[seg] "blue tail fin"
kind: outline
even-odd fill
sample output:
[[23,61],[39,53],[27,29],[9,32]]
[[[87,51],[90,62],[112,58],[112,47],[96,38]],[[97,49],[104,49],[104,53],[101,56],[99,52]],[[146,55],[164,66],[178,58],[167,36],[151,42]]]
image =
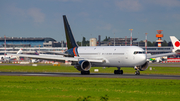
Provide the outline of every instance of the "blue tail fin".
[[65,32],[66,36],[67,44],[68,49],[75,48],[73,47],[78,47],[78,46],[75,40],[71,30],[70,26],[66,17],[66,15],[63,15],[63,17]]
[[35,55],[39,55],[39,54],[36,49],[35,54]]

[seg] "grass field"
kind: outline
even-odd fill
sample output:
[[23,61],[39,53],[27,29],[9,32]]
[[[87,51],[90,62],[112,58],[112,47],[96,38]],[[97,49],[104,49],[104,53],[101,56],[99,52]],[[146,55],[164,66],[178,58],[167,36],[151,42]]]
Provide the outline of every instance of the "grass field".
[[[0,76],[0,101],[12,101],[10,100],[23,101],[25,100],[30,101],[34,100],[43,101],[51,100],[66,101],[104,101],[108,99],[108,101],[155,101],[153,100],[162,101],[176,101],[180,100],[180,80],[158,79],[136,79],[114,78],[96,78],[74,77],[52,77],[30,76]],[[4,64],[6,65],[0,64],[0,72],[78,72],[73,66],[61,65],[62,66],[42,65],[38,64],[38,66],[26,65],[20,65]],[[147,69],[146,71],[142,71],[141,74],[150,74],[171,75],[180,75],[180,67],[174,67],[166,66],[168,67],[163,67],[159,66],[150,66],[152,70]],[[111,68],[93,67],[91,69],[91,73],[94,72],[94,69],[99,69],[99,73],[113,73],[116,68]],[[131,68],[122,68],[125,74],[129,73],[134,74],[135,69]]]
[[[48,65],[44,65],[38,64],[39,65],[35,67],[31,65],[0,65],[0,72],[79,72],[77,69],[72,66],[63,65],[59,66]],[[150,67],[153,69],[151,70],[147,69],[146,71],[141,71],[141,74],[152,74],[169,75],[180,75],[180,67],[171,67],[169,64],[169,67],[163,67],[158,65],[158,66],[149,66],[150,69]],[[94,67],[92,67],[90,71],[92,73],[94,73],[94,69],[99,69],[99,72],[97,73],[114,73],[114,70],[118,69],[114,67],[110,68]],[[132,68],[122,67],[122,69],[124,72],[124,74],[134,74],[135,71],[134,68],[130,67]]]
[[0,100],[3,101],[12,101],[10,100],[23,101],[25,100],[30,101],[36,101],[34,100],[42,101],[46,101],[50,100],[52,101],[56,100],[61,101],[75,101],[79,99],[79,101],[86,101],[85,99],[89,100],[90,101],[99,101],[104,99],[108,99],[108,101],[155,101],[153,100],[160,101],[179,101],[180,99],[180,80],[150,79],[137,79],[103,78],[95,78],[73,77],[51,77],[29,76],[0,76]]

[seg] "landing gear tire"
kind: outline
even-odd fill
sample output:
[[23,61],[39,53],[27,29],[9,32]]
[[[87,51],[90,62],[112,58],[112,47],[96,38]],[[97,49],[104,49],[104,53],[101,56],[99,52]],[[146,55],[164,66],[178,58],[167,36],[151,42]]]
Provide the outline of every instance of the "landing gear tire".
[[135,71],[135,75],[140,75],[140,72],[139,71]]
[[81,75],[89,75],[90,73],[90,71],[81,71]]
[[123,70],[114,70],[114,74],[123,74]]
[[121,74],[123,74],[123,70],[121,70]]

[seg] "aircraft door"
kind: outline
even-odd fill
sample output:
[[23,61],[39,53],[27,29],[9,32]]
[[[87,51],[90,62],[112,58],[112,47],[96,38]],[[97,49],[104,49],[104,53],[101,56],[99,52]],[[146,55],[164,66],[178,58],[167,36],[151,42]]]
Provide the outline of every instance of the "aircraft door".
[[128,52],[130,51],[126,50],[125,56],[125,60],[128,60],[129,57],[128,54],[129,56]]

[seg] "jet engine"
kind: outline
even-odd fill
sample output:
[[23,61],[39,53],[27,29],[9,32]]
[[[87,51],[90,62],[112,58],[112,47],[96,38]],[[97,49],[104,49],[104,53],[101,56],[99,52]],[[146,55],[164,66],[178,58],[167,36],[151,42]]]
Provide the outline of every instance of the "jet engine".
[[147,69],[149,64],[149,62],[147,60],[143,65],[139,66],[134,66],[134,69],[137,70],[143,71]]
[[74,66],[77,70],[82,71],[89,71],[91,67],[91,63],[90,62],[85,60],[80,60],[82,61],[79,61],[77,65]]

